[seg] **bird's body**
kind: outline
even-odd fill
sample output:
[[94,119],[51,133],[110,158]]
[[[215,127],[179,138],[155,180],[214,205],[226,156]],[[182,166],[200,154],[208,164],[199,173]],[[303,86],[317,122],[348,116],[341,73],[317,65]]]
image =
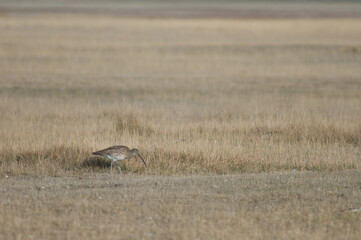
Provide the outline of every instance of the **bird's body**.
[[147,166],[144,160],[140,155],[137,149],[135,148],[131,149],[131,150],[126,146],[118,145],[120,146],[113,146],[99,151],[93,152],[94,155],[103,156],[101,157],[106,157],[112,160],[111,167],[111,173],[112,171],[112,167],[115,161],[117,164],[118,168],[121,174],[121,170],[119,165],[119,161],[120,161],[132,158],[136,156],[139,156],[145,165],[146,166]]

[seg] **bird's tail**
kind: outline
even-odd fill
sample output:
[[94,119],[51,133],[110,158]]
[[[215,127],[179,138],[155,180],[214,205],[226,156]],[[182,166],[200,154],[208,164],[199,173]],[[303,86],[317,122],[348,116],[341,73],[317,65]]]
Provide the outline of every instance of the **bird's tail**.
[[99,151],[95,152],[92,152],[93,155],[97,155],[100,156],[101,155]]

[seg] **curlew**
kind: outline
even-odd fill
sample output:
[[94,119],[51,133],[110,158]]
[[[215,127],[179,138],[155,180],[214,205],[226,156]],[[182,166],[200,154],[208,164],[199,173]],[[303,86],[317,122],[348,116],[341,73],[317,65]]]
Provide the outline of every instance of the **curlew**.
[[115,161],[116,163],[120,173],[121,174],[122,172],[120,168],[119,161],[130,159],[134,157],[139,156],[143,162],[146,167],[148,167],[147,166],[144,160],[139,153],[138,149],[134,148],[130,150],[127,146],[114,146],[98,151],[92,153],[96,155],[108,158],[112,160],[111,165],[111,169],[110,173],[112,173],[112,168]]

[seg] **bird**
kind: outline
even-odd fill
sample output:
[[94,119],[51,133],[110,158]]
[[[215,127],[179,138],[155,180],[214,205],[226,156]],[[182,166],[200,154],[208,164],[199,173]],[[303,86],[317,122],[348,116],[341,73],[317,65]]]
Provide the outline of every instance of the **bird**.
[[93,156],[94,155],[105,157],[111,160],[112,160],[110,173],[112,173],[112,168],[115,161],[119,170],[120,174],[122,174],[121,167],[120,169],[119,161],[124,161],[122,160],[130,159],[134,157],[139,156],[140,158],[143,162],[146,167],[147,167],[146,163],[139,153],[138,149],[134,148],[130,150],[127,146],[117,145],[118,146],[113,146],[99,151],[93,152]]

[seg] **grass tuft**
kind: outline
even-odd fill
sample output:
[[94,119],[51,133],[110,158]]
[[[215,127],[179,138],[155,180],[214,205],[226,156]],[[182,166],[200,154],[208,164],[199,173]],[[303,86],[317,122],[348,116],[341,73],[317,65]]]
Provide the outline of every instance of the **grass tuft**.
[[125,113],[126,114],[122,114],[122,115],[117,122],[116,126],[116,130],[122,134],[123,134],[127,133],[131,135],[148,136],[153,133],[154,133],[154,130],[150,127],[145,125],[142,120],[139,119],[139,117],[132,113],[129,114]]

